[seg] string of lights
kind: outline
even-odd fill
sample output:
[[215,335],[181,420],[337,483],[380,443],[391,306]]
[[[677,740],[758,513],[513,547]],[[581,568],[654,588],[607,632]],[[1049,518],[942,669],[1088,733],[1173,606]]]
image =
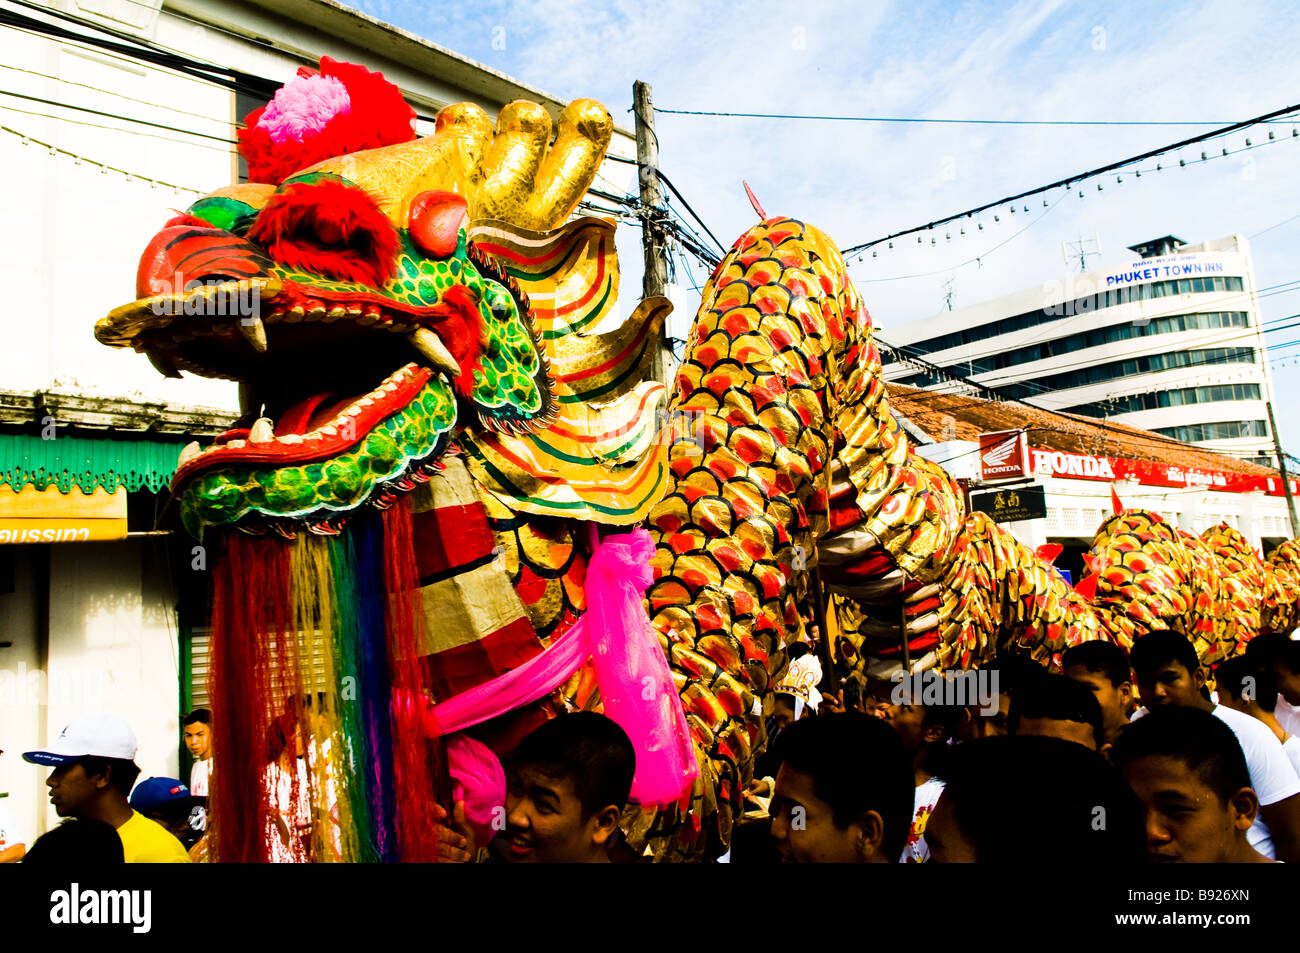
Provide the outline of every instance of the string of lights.
[[4,125],[0,125],[0,130],[18,138],[25,144],[32,144],[49,150],[50,155],[62,155],[74,160],[74,164],[79,165],[83,164],[98,167],[103,175],[111,172],[121,174],[128,182],[137,180],[153,187],[161,186],[179,192],[186,192],[202,196],[203,191],[161,180],[152,178],[80,155],[35,138]]
[[[1186,147],[1222,137],[1253,126],[1300,112],[1300,104],[1296,104],[1225,126],[1132,156],[991,202],[937,219],[926,224],[905,229],[842,249],[842,254],[847,257],[908,235],[931,230],[941,226],[1060,188],[1068,188],[1111,172],[1118,172],[1122,183],[1122,172],[1129,167],[1148,159],[1157,158]],[[1293,130],[1293,136],[1300,136],[1300,130]],[[1202,159],[1208,159],[1208,154],[1203,152]],[[1232,154],[1225,148],[1223,155]],[[1247,149],[1253,145],[1248,139]],[[1272,141],[1277,141],[1271,130]]]
[[1106,120],[1015,120],[908,117],[890,117],[734,112],[675,109],[655,106],[652,111],[663,114],[708,117],[872,123],[893,124],[950,124],[1018,126],[1143,126],[1220,126],[1227,122],[1222,120],[1176,121],[1156,121],[1148,120],[1128,121]]

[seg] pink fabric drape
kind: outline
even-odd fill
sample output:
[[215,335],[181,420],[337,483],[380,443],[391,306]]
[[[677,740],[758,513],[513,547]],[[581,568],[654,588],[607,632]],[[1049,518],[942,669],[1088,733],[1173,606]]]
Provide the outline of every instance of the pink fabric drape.
[[449,735],[481,723],[543,697],[558,688],[591,656],[606,715],[624,728],[636,751],[636,770],[631,793],[633,803],[662,806],[678,801],[699,774],[685,715],[662,650],[646,615],[642,594],[653,579],[649,563],[655,543],[644,529],[611,536],[596,544],[593,524],[593,551],[586,577],[587,613],[539,655],[511,671],[434,706],[414,705],[410,697],[395,698],[398,713],[421,718],[430,735]]

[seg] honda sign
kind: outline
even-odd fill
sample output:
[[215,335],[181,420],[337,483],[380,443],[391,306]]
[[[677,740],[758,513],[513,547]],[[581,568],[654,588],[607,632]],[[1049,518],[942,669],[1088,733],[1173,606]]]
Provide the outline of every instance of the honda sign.
[[1032,473],[1025,432],[1020,430],[983,433],[979,438],[980,468],[981,478],[986,481],[993,481],[1028,477]]

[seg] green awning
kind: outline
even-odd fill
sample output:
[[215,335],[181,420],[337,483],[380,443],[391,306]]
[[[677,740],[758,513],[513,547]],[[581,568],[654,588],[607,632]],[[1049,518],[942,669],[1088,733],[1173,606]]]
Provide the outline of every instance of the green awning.
[[134,492],[144,488],[157,492],[167,487],[176,469],[180,451],[187,441],[80,437],[59,435],[49,440],[25,434],[0,434],[0,486],[7,485],[15,492],[30,484],[40,490],[52,486],[66,494],[76,487],[88,495],[98,486],[113,494],[120,486]]

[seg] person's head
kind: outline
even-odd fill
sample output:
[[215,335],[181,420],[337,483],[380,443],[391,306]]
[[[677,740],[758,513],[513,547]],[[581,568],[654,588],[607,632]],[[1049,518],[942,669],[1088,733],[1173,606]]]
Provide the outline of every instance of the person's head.
[[623,729],[606,716],[590,712],[566,713],[546,722],[524,738],[505,765],[507,781],[506,859],[516,862],[561,863],[603,861],[616,840],[619,819],[627,801],[635,771],[635,750]]
[[890,702],[878,704],[875,714],[889,725],[898,735],[908,753],[915,758],[923,755],[952,738],[960,725],[963,713],[960,705],[924,704],[924,696],[918,698],[905,681],[895,693]]
[[1095,751],[1100,751],[1105,742],[1102,713],[1098,702],[1089,686],[1062,676],[1045,672],[1025,681],[1012,700],[1008,720],[1009,735],[1052,737],[1081,744]]
[[185,744],[192,757],[198,760],[207,760],[211,755],[211,714],[208,708],[198,708],[185,717],[183,729]]
[[1092,640],[1070,648],[1062,656],[1062,671],[1065,676],[1088,687],[1094,694],[1100,706],[1106,740],[1112,741],[1122,727],[1127,724],[1134,693],[1133,683],[1127,654],[1121,646],[1105,640]]
[[1205,711],[1180,707],[1167,707],[1152,712],[1123,729],[1111,750],[1111,757],[1145,807],[1148,859],[1157,862],[1231,862],[1249,857],[1247,835],[1258,810],[1258,800],[1251,786],[1245,757],[1233,731],[1222,720]]
[[1277,681],[1271,668],[1265,668],[1255,665],[1244,655],[1222,661],[1214,670],[1215,682],[1218,693],[1219,703],[1256,718],[1262,713],[1272,713],[1276,709],[1278,692]]
[[914,794],[913,765],[896,733],[880,720],[859,712],[828,714],[795,723],[777,738],[772,753],[780,765],[770,806],[773,835],[786,862],[896,862],[902,853],[911,819]]
[[201,800],[194,797],[188,787],[178,779],[153,777],[139,783],[132,792],[130,798],[131,807],[144,816],[159,823],[188,847],[193,845],[201,833],[192,823],[192,816]]
[[992,660],[979,670],[985,684],[997,690],[997,710],[992,712],[991,705],[981,704],[967,707],[967,719],[960,737],[962,741],[985,737],[1003,736],[1007,734],[1011,700],[1023,682],[1041,673],[1041,667],[1031,659],[1016,655],[1005,655]]
[[92,819],[68,819],[38,838],[22,859],[23,863],[47,866],[54,869],[75,870],[85,866],[124,863],[124,847],[116,829],[109,823]]
[[1205,683],[1205,675],[1191,641],[1181,634],[1166,630],[1154,630],[1137,639],[1129,655],[1142,702],[1150,710],[1163,706],[1200,707],[1203,701],[1202,689]]
[[1275,677],[1278,691],[1290,705],[1300,707],[1300,642],[1281,632],[1260,633],[1247,644],[1247,657],[1255,664],[1272,672]]
[[783,730],[797,720],[796,710],[797,708],[795,696],[789,693],[779,692],[774,695],[772,718],[779,730]]
[[1141,806],[1118,773],[1098,754],[1083,746],[1053,738],[1020,735],[979,739],[955,746],[940,774],[946,786],[927,824],[925,835],[932,861],[996,863],[1023,865],[1028,857],[1047,862],[1099,867],[1142,863],[1144,852]]
[[129,794],[140,770],[132,760],[86,757],[65,762],[56,767],[47,778],[46,783],[50,790],[50,799],[59,817],[88,818],[97,817],[106,805],[127,805]]
[[50,799],[60,817],[103,818],[104,814],[118,813],[128,805],[128,796],[140,770],[133,762],[138,748],[134,733],[124,720],[115,715],[106,713],[79,717],[68,723],[54,743],[45,749],[23,753],[24,761],[54,767],[46,782],[50,790]]

